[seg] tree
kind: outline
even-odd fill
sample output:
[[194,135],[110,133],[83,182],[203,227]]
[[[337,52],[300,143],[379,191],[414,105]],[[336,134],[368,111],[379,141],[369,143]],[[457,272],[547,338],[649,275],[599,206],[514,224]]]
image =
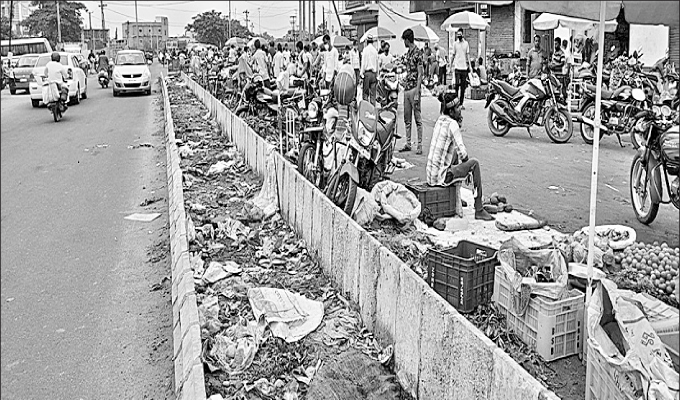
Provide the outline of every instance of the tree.
[[263,38],[267,40],[267,42],[271,42],[275,40],[275,38],[271,35],[266,32],[263,32],[261,36]]
[[[194,33],[198,41],[202,43],[208,43],[222,48],[229,38],[229,20],[227,16],[223,16],[221,12],[212,10],[192,17],[193,22],[186,26],[186,30]],[[247,37],[251,35],[250,31],[238,21],[232,19],[231,24],[231,32],[233,37]]]
[[[31,5],[39,6],[21,23],[29,29],[29,33],[33,36],[41,36],[47,38],[55,48],[58,41],[58,33],[56,13],[56,2],[33,1]],[[59,1],[62,42],[79,42],[83,28],[82,23],[81,12],[87,8],[81,2],[68,1]]]
[[10,21],[8,17],[2,16],[0,19],[0,39],[2,40],[6,40],[10,38],[10,34],[13,36],[11,36],[13,39],[16,35],[10,30]]

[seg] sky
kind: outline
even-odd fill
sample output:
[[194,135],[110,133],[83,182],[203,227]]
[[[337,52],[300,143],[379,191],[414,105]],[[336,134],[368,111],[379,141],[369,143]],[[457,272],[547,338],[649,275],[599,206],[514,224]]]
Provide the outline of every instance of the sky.
[[[231,1],[232,18],[239,21],[245,25],[245,16],[244,11],[249,10],[249,22],[254,24],[254,34],[260,34],[260,24],[263,32],[267,32],[275,37],[283,36],[291,28],[290,15],[297,15],[298,1]],[[183,36],[186,25],[192,21],[192,17],[203,12],[213,10],[220,11],[227,16],[229,12],[229,1],[174,1],[160,0],[158,1],[137,1],[137,11],[139,21],[153,21],[156,16],[165,16],[169,18],[170,36]],[[115,34],[115,28],[118,28],[118,36],[122,38],[122,24],[127,21],[135,21],[135,1],[118,0],[120,1],[105,1],[105,22],[112,38]],[[101,14],[98,1],[81,1],[92,14],[92,24],[95,29],[102,27]],[[317,25],[322,24],[322,7],[329,8],[329,1],[316,1],[316,15]],[[89,27],[89,17],[88,13],[83,13],[84,21],[84,27]]]

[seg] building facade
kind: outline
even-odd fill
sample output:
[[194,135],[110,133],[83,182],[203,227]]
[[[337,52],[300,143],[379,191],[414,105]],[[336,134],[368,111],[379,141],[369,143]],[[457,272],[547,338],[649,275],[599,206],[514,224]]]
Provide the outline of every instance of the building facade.
[[[15,37],[28,36],[29,34],[28,28],[23,26],[22,23],[33,11],[37,7],[31,6],[31,1],[13,1],[12,24],[12,30],[14,33]],[[10,17],[10,1],[2,0],[0,3],[0,15],[9,19]]]
[[159,16],[152,22],[126,22],[122,24],[123,39],[127,44],[130,49],[136,49],[148,51],[155,51],[165,48],[168,40],[168,17]]
[[107,47],[109,43],[109,29],[93,28],[95,29],[83,29],[83,35],[84,41],[88,44],[88,48],[95,50],[99,50],[103,49]]

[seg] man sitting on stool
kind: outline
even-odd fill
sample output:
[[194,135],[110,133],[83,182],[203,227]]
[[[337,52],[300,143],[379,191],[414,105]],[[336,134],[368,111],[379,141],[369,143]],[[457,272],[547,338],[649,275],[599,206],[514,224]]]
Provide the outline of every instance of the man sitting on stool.
[[441,114],[436,122],[429,151],[426,170],[427,182],[430,186],[448,186],[464,179],[472,172],[475,193],[475,219],[490,221],[495,219],[483,208],[482,199],[482,188],[479,162],[475,159],[469,159],[462,137],[460,127],[462,117],[460,104],[456,91],[446,91],[437,96],[441,104]]

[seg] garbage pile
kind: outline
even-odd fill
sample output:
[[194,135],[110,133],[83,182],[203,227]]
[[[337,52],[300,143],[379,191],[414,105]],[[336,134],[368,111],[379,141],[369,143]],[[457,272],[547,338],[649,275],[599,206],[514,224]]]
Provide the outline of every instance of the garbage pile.
[[[269,186],[244,163],[242,154],[220,136],[217,124],[203,116],[208,111],[182,86],[170,84],[169,88],[174,123],[178,133],[178,146],[180,150],[190,258],[198,304],[207,395],[211,399],[284,399],[325,398],[329,387],[324,380],[337,375],[333,369],[348,365],[339,361],[349,359],[358,362],[378,376],[365,376],[366,386],[360,389],[366,396],[384,399],[409,399],[398,386],[389,368],[393,366],[392,346],[383,347],[363,325],[357,306],[343,297],[323,274],[318,261],[309,254],[304,241],[298,239],[276,211],[262,204]],[[355,387],[357,382],[345,380],[345,388]],[[340,387],[335,380],[332,388]]]

